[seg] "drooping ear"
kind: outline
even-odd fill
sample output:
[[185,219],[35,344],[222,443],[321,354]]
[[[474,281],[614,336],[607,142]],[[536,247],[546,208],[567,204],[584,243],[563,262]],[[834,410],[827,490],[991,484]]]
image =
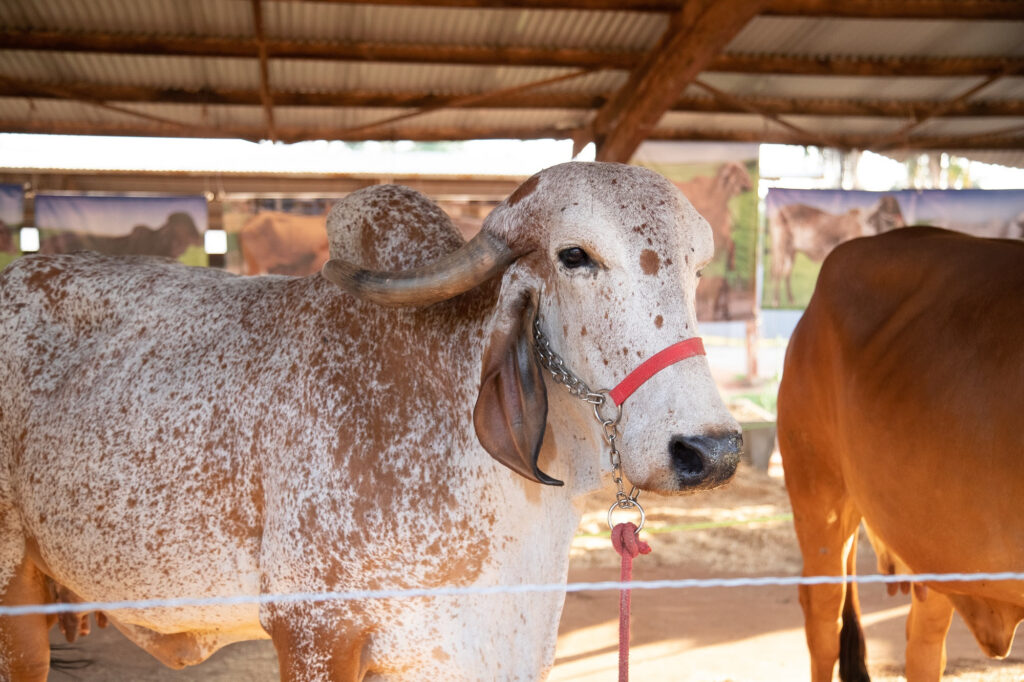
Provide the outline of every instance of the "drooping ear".
[[547,413],[547,396],[542,369],[535,354],[532,329],[537,312],[536,298],[525,291],[498,320],[483,356],[481,385],[474,411],[474,425],[480,443],[498,461],[526,478],[543,484],[560,486],[564,483],[541,472],[538,467],[538,457],[545,430]]

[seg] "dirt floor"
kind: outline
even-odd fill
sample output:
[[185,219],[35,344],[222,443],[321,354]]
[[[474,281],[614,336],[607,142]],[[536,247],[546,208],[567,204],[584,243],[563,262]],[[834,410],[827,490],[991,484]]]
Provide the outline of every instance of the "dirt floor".
[[[632,678],[686,682],[797,682],[809,679],[809,667],[795,587],[746,587],[633,592]],[[790,507],[776,461],[768,475],[742,467],[732,485],[707,495],[679,498],[644,497],[653,554],[637,558],[634,578],[640,580],[799,574],[801,563],[791,522],[785,519]],[[58,657],[89,657],[95,662],[86,669],[51,673],[51,680],[224,681],[269,682],[278,678],[276,662],[270,642],[241,643],[225,648],[199,667],[177,672],[166,669],[110,628],[98,630]],[[607,682],[617,678],[617,594],[613,592],[570,593],[563,616],[552,682]],[[910,597],[888,597],[882,585],[868,585],[862,591],[872,679],[882,681],[903,680],[904,622]],[[616,580],[619,561],[603,532],[611,491],[593,495],[572,553],[570,582]],[[1024,680],[1024,651],[1020,642],[1005,662],[985,659],[958,617],[948,639],[949,659],[946,680],[961,682],[1004,682]],[[866,542],[860,544],[859,571],[874,574],[874,559]],[[52,641],[62,641],[55,628]]]

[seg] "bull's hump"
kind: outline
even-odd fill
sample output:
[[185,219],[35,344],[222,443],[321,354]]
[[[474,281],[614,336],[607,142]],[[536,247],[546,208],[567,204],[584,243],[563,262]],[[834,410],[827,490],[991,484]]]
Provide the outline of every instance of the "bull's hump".
[[459,248],[465,242],[447,214],[435,203],[415,190],[397,185],[379,185],[360,190],[337,202],[326,219],[331,258],[353,262],[365,268],[379,270],[398,270],[427,264]]

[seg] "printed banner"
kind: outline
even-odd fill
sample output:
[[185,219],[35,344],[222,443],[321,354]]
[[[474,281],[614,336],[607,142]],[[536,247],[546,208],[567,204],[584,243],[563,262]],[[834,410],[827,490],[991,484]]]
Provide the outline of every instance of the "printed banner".
[[[23,187],[18,184],[0,184],[0,254],[18,254],[15,231],[23,224]],[[0,267],[5,266],[8,259],[3,259],[0,263]]]
[[225,230],[233,237],[228,243],[240,253],[240,263],[237,270],[246,275],[273,274],[303,276],[318,272],[328,258],[328,245],[326,229],[326,217],[336,199],[257,198],[226,200],[223,205],[223,218]]
[[721,143],[646,143],[641,146],[631,163],[651,168],[673,181],[711,225],[715,244],[715,257],[703,271],[697,291],[697,314],[701,321],[744,320],[754,316],[758,234],[757,193],[758,145]]
[[888,192],[829,190],[800,190],[771,188],[766,197],[768,241],[768,261],[765,271],[763,307],[786,308],[804,308],[809,301],[821,263],[829,252],[840,243],[852,238],[877,234],[909,225],[932,225],[983,237],[1024,239],[1024,190],[911,190]]
[[121,255],[155,255],[179,259],[190,264],[206,264],[202,233],[207,229],[208,214],[206,200],[204,196],[89,196],[40,194],[35,197],[36,224],[41,229],[40,253],[67,253],[84,250]]

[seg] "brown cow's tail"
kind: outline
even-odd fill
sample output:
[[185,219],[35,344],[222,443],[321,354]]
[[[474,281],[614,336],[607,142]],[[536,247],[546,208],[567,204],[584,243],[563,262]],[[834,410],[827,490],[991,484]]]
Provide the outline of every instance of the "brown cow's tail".
[[[840,633],[839,664],[839,674],[841,682],[871,682],[866,666],[866,640],[859,620],[860,612],[856,583],[850,581],[845,592],[842,615],[842,625]],[[847,558],[847,576],[856,576],[856,541],[857,531],[855,531],[853,543]]]

